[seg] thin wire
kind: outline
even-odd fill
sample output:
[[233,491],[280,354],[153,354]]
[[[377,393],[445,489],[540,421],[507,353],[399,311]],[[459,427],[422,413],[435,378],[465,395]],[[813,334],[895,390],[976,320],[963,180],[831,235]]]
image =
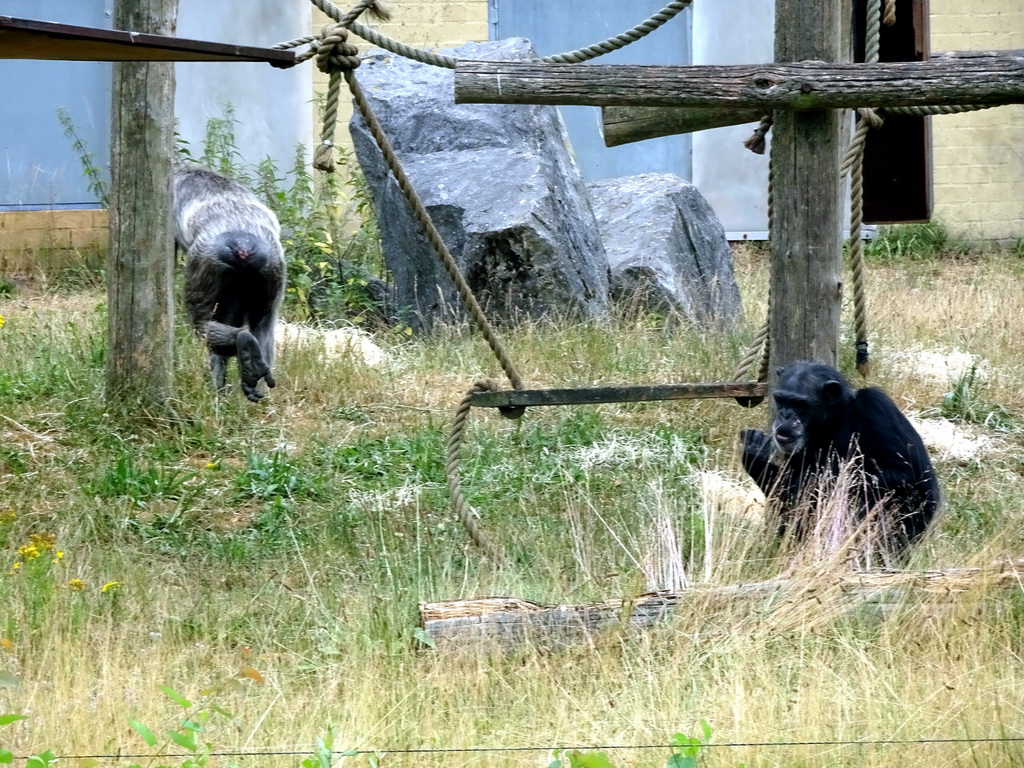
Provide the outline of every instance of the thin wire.
[[[899,739],[812,741],[734,742],[701,744],[701,748],[754,748],[817,746],[870,746],[948,744],[971,744],[1024,742],[1023,737],[974,737],[923,739]],[[332,755],[393,754],[429,754],[503,752],[568,751],[675,749],[675,744],[651,744],[645,745],[540,746],[530,747],[481,747],[333,750]],[[121,759],[190,757],[193,753],[160,753],[156,754],[126,754],[72,755],[60,756],[59,759]],[[265,751],[214,751],[207,754],[212,757],[274,756],[296,756],[309,754],[316,748],[311,745],[309,750]],[[28,760],[28,756],[20,756],[13,759]]]

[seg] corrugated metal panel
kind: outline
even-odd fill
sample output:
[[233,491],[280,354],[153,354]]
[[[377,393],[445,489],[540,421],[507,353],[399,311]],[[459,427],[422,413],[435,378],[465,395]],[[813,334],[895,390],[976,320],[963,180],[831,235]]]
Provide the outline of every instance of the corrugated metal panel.
[[[764,239],[767,235],[768,154],[756,155],[742,145],[756,127],[756,123],[701,131],[693,136],[693,181],[715,210],[731,239]],[[695,3],[693,63],[711,65],[766,63],[774,60],[774,0],[731,0],[727,2]]]
[[[100,167],[106,169],[109,147],[111,65],[107,63],[3,60],[0,64],[0,100],[4,117],[0,121],[0,210],[22,210],[44,208],[85,208],[97,206],[97,198],[89,192],[80,161],[57,118],[57,111],[61,106],[68,111],[82,139]],[[110,28],[110,0],[1,0],[0,11],[4,15],[105,28]]]
[[[97,197],[89,192],[78,157],[57,118],[57,108],[66,108],[87,148],[106,178],[109,161],[111,67],[110,63],[0,60],[0,210],[98,207]],[[283,71],[260,63],[210,63],[178,64],[175,108],[178,132],[199,155],[208,119],[222,116],[226,103],[236,108],[236,143],[243,160],[252,164],[270,156],[282,173],[291,167],[296,145],[309,146],[313,138],[311,98],[310,64]],[[252,0],[244,8],[195,0],[180,0],[177,34],[182,37],[248,45],[269,45],[309,33],[311,9],[307,0]],[[0,0],[0,14],[110,29],[111,0]]]
[[[490,19],[493,39],[521,36],[529,38],[540,56],[552,55],[601,41],[636,25],[663,7],[663,0],[561,0],[557,2],[539,2],[535,0],[490,0]],[[601,116],[598,107],[560,107],[584,178],[589,181],[648,172],[672,172],[687,180],[691,178],[690,137],[686,135],[666,137],[613,148],[605,148],[601,132]],[[688,9],[642,40],[598,59],[598,63],[664,64],[689,64],[691,57],[691,10]]]
[[[296,145],[302,144],[308,148],[313,140],[312,63],[284,70],[259,63],[181,63],[176,66],[176,89],[175,110],[178,134],[191,145],[194,155],[199,155],[208,119],[221,117],[227,104],[234,106],[236,116],[235,135],[238,148],[246,162],[255,164],[269,156],[282,173],[291,168]],[[205,0],[180,0],[177,33],[181,37],[268,47],[280,42],[309,34],[311,27],[311,6],[308,0],[249,0],[243,3],[212,3]]]

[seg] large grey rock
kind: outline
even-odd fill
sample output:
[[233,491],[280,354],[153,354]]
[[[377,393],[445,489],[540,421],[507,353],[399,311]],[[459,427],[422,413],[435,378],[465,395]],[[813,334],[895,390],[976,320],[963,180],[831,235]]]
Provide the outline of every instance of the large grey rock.
[[670,314],[679,313],[704,326],[726,328],[742,319],[741,301],[734,274],[732,255],[723,227],[710,205],[693,185],[672,174],[649,173],[594,182],[588,185],[611,270],[611,291],[615,301],[644,310]]
[[[556,108],[543,106],[453,104],[453,72],[424,65],[381,51],[370,51],[355,73],[430,215],[485,310],[494,318],[539,317],[552,311],[588,317],[605,313],[609,309],[608,270],[597,223]],[[462,316],[460,302],[358,113],[350,124],[356,154],[368,182],[380,228],[384,257],[393,275],[398,307],[413,310],[409,321],[427,324]],[[528,40],[516,38],[492,43],[472,43],[446,53],[458,58],[516,60],[535,56]]]

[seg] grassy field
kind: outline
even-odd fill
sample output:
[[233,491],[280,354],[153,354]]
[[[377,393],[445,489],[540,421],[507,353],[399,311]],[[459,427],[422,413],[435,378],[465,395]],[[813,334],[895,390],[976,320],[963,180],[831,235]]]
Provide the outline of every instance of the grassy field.
[[[477,378],[501,374],[478,335],[460,327],[426,340],[388,333],[375,338],[385,357],[373,366],[352,354],[329,355],[315,343],[291,343],[281,348],[279,386],[260,405],[209,391],[204,355],[185,327],[179,328],[177,388],[171,412],[135,418],[104,399],[105,315],[102,291],[87,288],[13,290],[0,307],[0,710],[29,716],[0,728],[0,745],[20,756],[49,749],[60,755],[122,755],[81,765],[183,765],[187,758],[133,758],[126,755],[187,752],[191,734],[215,752],[265,751],[273,755],[192,757],[209,765],[299,766],[331,728],[334,749],[367,751],[334,760],[356,765],[545,766],[552,746],[664,746],[678,733],[701,736],[702,719],[713,733],[698,762],[710,766],[1010,766],[1024,763],[1024,742],[983,740],[1024,737],[1024,593],[976,588],[955,595],[909,598],[885,619],[804,601],[780,611],[768,602],[731,606],[702,601],[645,635],[612,633],[589,644],[558,650],[443,652],[420,646],[418,602],[503,594],[550,603],[584,603],[688,583],[725,585],[779,575],[789,564],[770,555],[756,496],[738,468],[735,437],[743,426],[763,426],[767,411],[741,409],[731,401],[536,409],[518,423],[475,411],[467,434],[462,481],[484,529],[510,556],[496,568],[474,551],[450,510],[444,475],[444,442],[454,407]],[[919,420],[947,497],[941,519],[912,562],[920,570],[975,565],[1024,554],[1024,259],[1012,252],[923,258],[879,250],[868,286],[875,382]],[[537,324],[507,334],[512,354],[529,387],[728,380],[764,310],[766,264],[757,251],[740,251],[737,262],[749,326],[728,337],[628,320],[589,325]],[[669,748],[605,750],[615,766],[665,766]],[[189,699],[183,710],[159,685]],[[402,750],[480,749],[450,753]]]

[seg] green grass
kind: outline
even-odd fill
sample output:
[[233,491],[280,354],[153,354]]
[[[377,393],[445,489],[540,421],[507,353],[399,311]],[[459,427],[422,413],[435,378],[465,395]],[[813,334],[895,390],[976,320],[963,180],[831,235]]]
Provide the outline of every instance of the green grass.
[[[500,374],[480,336],[461,326],[424,339],[382,333],[388,360],[376,368],[300,346],[281,349],[279,386],[260,404],[210,391],[203,352],[184,325],[177,330],[176,389],[170,412],[139,416],[104,399],[105,317],[101,295],[88,287],[0,297],[0,697],[0,711],[31,714],[0,729],[0,745],[17,753],[108,754],[153,751],[128,720],[188,736],[180,706],[157,687],[168,686],[202,708],[213,701],[233,716],[210,716],[198,738],[218,748],[297,748],[311,756],[331,725],[336,749],[384,749],[379,765],[547,765],[547,753],[494,751],[404,755],[394,749],[666,744],[678,733],[700,733],[705,718],[714,733],[697,764],[843,766],[1016,765],[1023,755],[1016,743],[721,747],[726,742],[899,740],[1022,735],[1022,598],[974,587],[956,595],[912,598],[887,618],[834,612],[826,602],[734,603],[696,600],[663,626],[643,634],[618,633],[563,649],[472,652],[424,650],[417,624],[419,602],[502,595],[558,604],[597,602],[663,587],[680,569],[693,584],[728,585],[780,575],[787,563],[774,557],[735,457],[739,429],[764,424],[765,409],[743,410],[730,401],[534,409],[518,422],[484,410],[472,412],[460,465],[464,490],[485,532],[509,554],[509,562],[496,568],[473,549],[450,508],[444,473],[445,441],[455,406],[476,379]],[[914,567],[943,569],[1024,554],[1024,435],[1021,430],[1024,312],[1018,256],[986,253],[954,262],[926,259],[877,266],[869,276],[875,378],[906,408],[993,440],[993,449],[969,460],[934,452],[946,502],[936,532],[915,554]],[[765,266],[741,253],[738,262],[750,325],[729,336],[658,327],[642,319],[583,324],[535,323],[507,333],[511,353],[530,387],[727,380],[764,309]],[[912,365],[927,351],[974,353],[979,366],[929,378]],[[669,749],[609,751],[615,766],[664,766]],[[209,758],[206,765],[299,765],[302,756]],[[25,547],[50,535],[53,546],[35,557]],[[711,493],[710,477],[729,492]]]

